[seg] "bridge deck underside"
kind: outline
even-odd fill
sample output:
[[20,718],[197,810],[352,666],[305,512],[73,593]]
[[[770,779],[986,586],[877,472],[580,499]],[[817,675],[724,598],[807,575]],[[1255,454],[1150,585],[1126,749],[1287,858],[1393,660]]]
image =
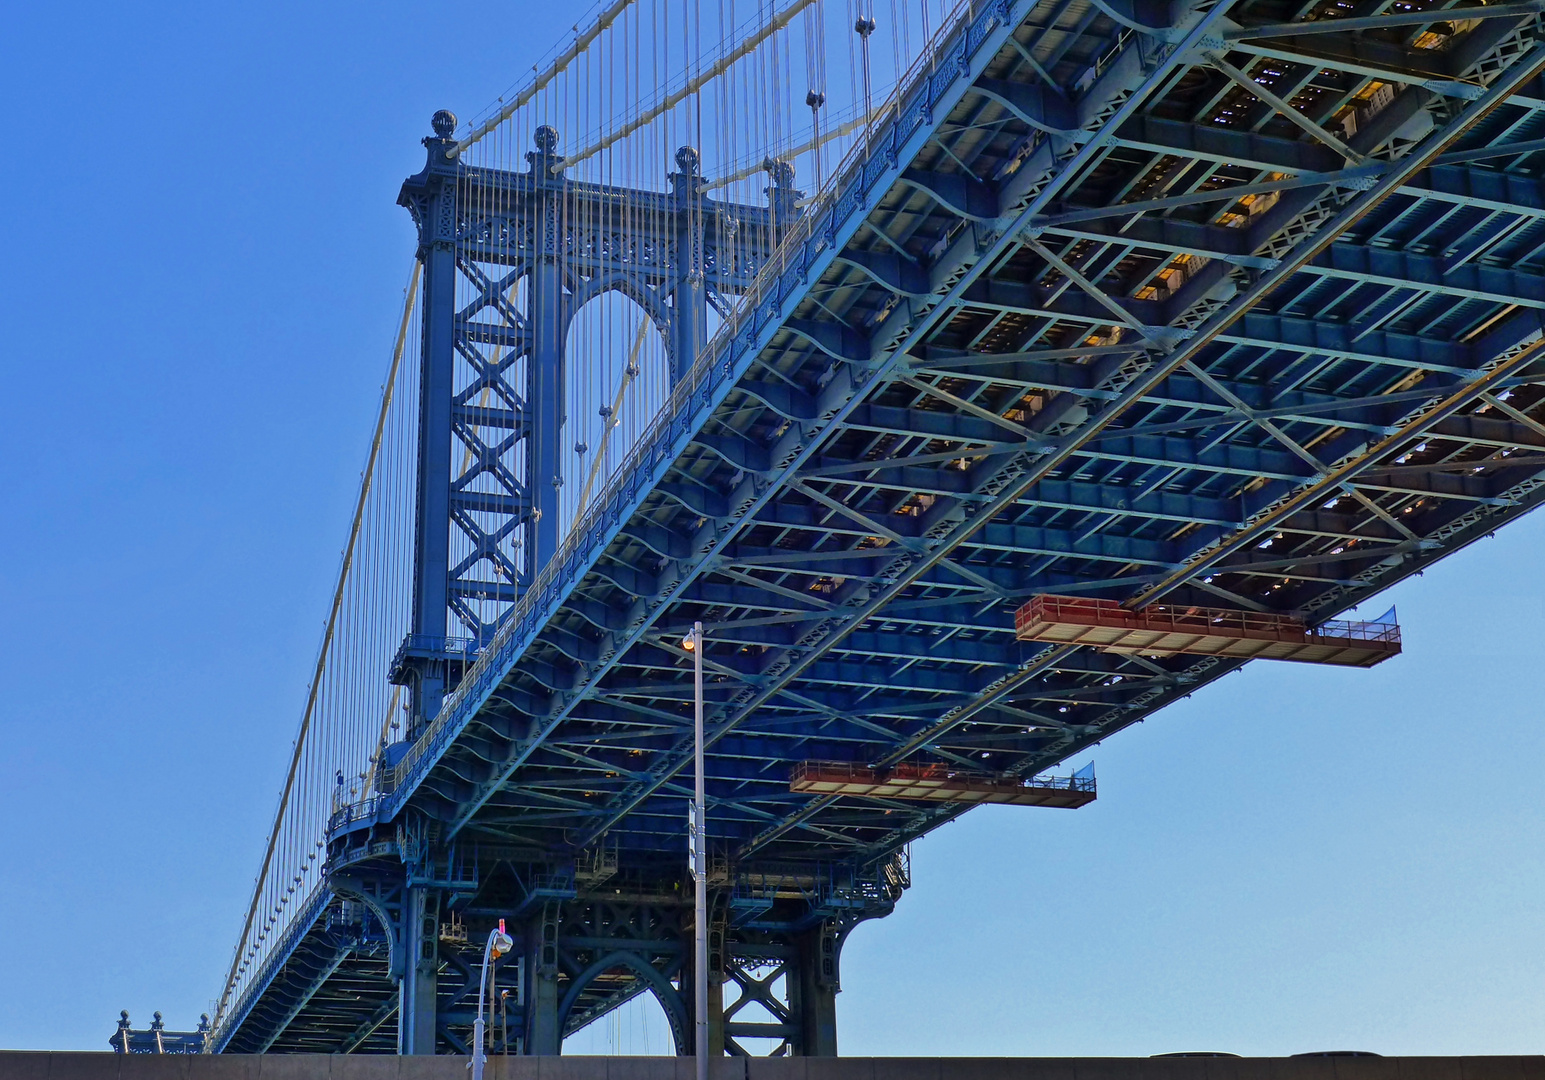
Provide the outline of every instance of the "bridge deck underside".
[[[446,835],[567,857],[605,837],[630,861],[679,873],[691,754],[691,667],[680,638],[696,619],[706,626],[710,849],[739,866],[832,860],[872,863],[963,811],[961,806],[791,793],[789,772],[798,761],[944,761],[1016,777],[1046,770],[1242,664],[1228,658],[1126,655],[1016,641],[1013,610],[1038,592],[1303,613],[1327,619],[1531,509],[1545,496],[1545,367],[1535,357],[1545,303],[1545,101],[1532,17],[1415,24],[1374,31],[1251,38],[1240,27],[1386,12],[1386,3],[1258,0],[1174,11],[1172,42],[1130,30],[1083,0],[1043,0],[992,9],[958,35],[924,89],[932,107],[888,120],[835,204],[812,207],[808,240],[747,303],[755,316],[706,358],[717,377],[683,402],[656,455],[621,477],[551,579],[526,598],[476,674],[483,680],[452,701],[378,813],[383,821],[410,805],[446,824]],[[1295,106],[1296,121],[1229,75],[1230,67]]]
[[[1129,50],[1154,49],[1085,4],[1046,2],[1035,10],[961,91],[847,235],[721,401],[703,413],[664,475],[625,517],[416,789],[414,803],[480,837],[569,852],[605,834],[632,851],[677,853],[689,776],[691,680],[680,638],[695,619],[706,624],[712,845],[729,857],[876,858],[960,812],[958,807],[791,794],[790,766],[808,759],[887,763],[909,755],[1020,775],[1044,770],[1237,666],[1231,659],[1126,656],[1016,642],[1012,612],[1025,597],[1045,591],[1128,599],[1162,587],[1169,601],[1332,615],[1533,506],[1545,452],[1538,365],[1526,361],[1478,390],[1485,366],[1538,336],[1545,304],[1545,152],[1536,149],[1423,168],[1359,214],[1359,189],[1304,186],[1246,199],[1181,200],[1180,196],[1342,170],[1347,159],[1205,62],[1138,66],[1127,87],[1068,90],[1122,38]],[[1231,59],[1339,139],[1346,110],[1386,83],[1398,92],[1386,109],[1451,155],[1545,134],[1537,78],[1460,135],[1464,102],[1410,86],[1416,78],[1475,78],[1474,62],[1521,22],[1491,19],[1451,39],[1437,23],[1367,34],[1270,38],[1266,60],[1246,48]],[[1348,205],[1335,237],[1247,309],[1239,298]],[[1348,5],[1248,2],[1228,11],[1244,27],[1347,13]],[[1410,150],[1364,111],[1361,148],[1369,174]],[[1040,196],[1010,202],[1014,177],[1054,158]],[[1132,379],[1189,347],[1192,357],[1135,397]],[[1238,308],[1200,348],[1176,332]],[[1079,140],[1046,139],[1030,121],[1087,131]],[[1412,415],[1455,393],[1461,403],[1423,423]],[[993,244],[1007,218],[1021,231]]]
[[218,1042],[220,1053],[391,1053],[396,1048],[396,988],[389,969],[389,952],[384,940],[365,941],[352,926],[340,928],[344,921],[338,900],[319,896],[314,912],[303,919],[294,945],[285,952],[285,960],[227,1038]]

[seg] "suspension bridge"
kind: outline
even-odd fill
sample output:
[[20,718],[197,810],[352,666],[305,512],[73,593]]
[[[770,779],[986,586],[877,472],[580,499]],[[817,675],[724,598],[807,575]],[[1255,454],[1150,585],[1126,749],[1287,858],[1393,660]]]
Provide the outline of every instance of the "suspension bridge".
[[[175,1044],[220,1052],[466,1053],[483,939],[502,918],[517,945],[495,968],[494,1051],[555,1055],[566,1037],[643,993],[657,997],[681,1054],[705,1009],[714,1053],[835,1055],[841,945],[855,925],[891,912],[909,884],[907,844],[982,801],[1074,808],[1096,797],[1094,777],[1057,766],[1254,658],[1368,666],[1400,651],[1395,621],[1340,618],[1394,583],[1536,507],[1545,483],[1545,3],[1432,0],[794,0],[790,5],[610,0],[475,124],[437,112],[419,169],[400,189],[419,236],[342,568],[273,829],[211,1025]],[[710,910],[708,999],[696,1000],[685,816],[692,787],[692,667],[682,636],[704,624]],[[150,1045],[122,1020],[121,1049]]]

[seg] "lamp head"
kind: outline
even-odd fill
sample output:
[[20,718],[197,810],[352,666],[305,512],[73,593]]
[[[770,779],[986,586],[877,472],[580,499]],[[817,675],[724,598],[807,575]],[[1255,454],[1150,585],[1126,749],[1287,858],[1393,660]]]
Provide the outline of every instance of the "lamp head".
[[497,959],[513,949],[513,942],[510,936],[506,933],[504,920],[500,919],[498,927],[490,936],[490,951],[493,959]]

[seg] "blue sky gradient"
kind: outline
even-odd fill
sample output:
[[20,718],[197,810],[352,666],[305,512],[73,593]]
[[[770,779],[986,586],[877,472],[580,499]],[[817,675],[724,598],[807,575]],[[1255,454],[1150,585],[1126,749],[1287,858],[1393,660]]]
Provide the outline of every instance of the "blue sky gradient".
[[[394,202],[400,179],[419,168],[431,111],[480,112],[578,17],[572,4],[267,5],[30,5],[9,10],[0,44],[0,95],[12,113],[0,194],[0,613],[2,621],[0,730],[0,1048],[104,1049],[119,1009],[189,1027],[220,989],[284,772],[342,543],[413,248],[410,220]],[[1391,1053],[1537,1053],[1545,1048],[1540,646],[1545,636],[1544,519],[1525,520],[1396,590],[1407,652],[1371,672],[1259,663],[1096,749],[1101,799],[1080,812],[984,807],[914,846],[914,886],[892,918],[856,930],[844,959],[840,1045],[849,1054],[1142,1054],[1206,1048],[1256,1054],[1351,1048]]]

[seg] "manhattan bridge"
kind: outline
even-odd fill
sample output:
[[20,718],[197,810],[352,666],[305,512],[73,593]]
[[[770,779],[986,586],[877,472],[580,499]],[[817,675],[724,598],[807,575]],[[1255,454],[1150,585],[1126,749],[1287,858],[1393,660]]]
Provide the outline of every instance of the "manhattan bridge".
[[[680,1054],[706,1011],[713,1053],[835,1055],[841,949],[856,925],[891,913],[909,885],[908,843],[982,802],[1074,809],[1096,797],[1094,777],[1062,763],[1255,658],[1368,667],[1400,652],[1394,617],[1348,622],[1349,610],[1545,501],[1545,0],[721,0],[607,0],[475,123],[437,112],[398,196],[418,236],[335,594],[258,880],[207,1030],[176,1039],[214,1052],[467,1053],[484,939],[504,919],[515,947],[494,966],[493,1052],[558,1054],[566,1037],[644,993],[656,997]],[[709,990],[699,1001],[686,823],[693,782],[694,661],[684,638],[700,621],[705,682]]]

